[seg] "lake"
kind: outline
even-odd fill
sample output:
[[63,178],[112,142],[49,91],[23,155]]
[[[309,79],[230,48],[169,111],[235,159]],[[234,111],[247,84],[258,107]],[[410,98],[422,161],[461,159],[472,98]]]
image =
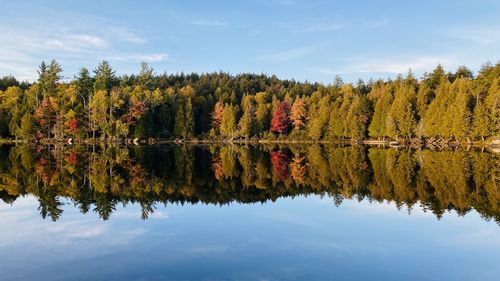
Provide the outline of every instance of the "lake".
[[500,192],[499,155],[480,148],[435,151],[404,148],[393,149],[359,146],[307,145],[237,145],[175,146],[126,147],[0,146],[0,280],[484,280],[498,280],[500,273]]

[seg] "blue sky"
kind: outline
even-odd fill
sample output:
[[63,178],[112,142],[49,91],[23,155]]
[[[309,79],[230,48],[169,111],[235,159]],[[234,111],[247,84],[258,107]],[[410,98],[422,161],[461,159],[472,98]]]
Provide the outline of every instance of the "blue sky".
[[0,0],[0,75],[13,75],[21,79],[36,79],[36,69],[41,61],[55,59],[62,63],[65,77],[72,77],[82,65],[92,69],[103,59],[108,60],[119,74],[137,72],[141,61],[149,62],[158,73],[227,71],[233,74],[248,72],[275,74],[279,77],[330,83],[338,73],[346,81],[362,79],[392,77],[411,68],[419,77],[424,71],[431,71],[439,62],[449,70],[464,64],[476,70],[486,61],[497,62],[500,58],[500,0],[403,1],[319,1],[293,0],[211,1],[15,1]]

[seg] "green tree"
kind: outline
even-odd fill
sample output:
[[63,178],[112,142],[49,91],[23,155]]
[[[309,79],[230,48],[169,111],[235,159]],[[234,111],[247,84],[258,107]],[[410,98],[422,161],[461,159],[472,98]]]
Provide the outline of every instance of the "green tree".
[[94,91],[97,91],[102,90],[107,91],[111,90],[115,85],[116,87],[116,81],[115,72],[111,67],[107,61],[102,61],[94,71],[95,75],[94,82]]
[[230,104],[226,104],[223,111],[221,120],[220,129],[221,135],[227,138],[233,138],[236,136],[237,130],[237,107]]
[[394,100],[388,113],[387,123],[389,136],[398,138],[400,136],[411,137],[415,134],[416,120],[416,114],[414,109],[416,96],[415,90],[416,90],[411,80],[407,78],[405,81],[396,81],[396,87],[394,95]]
[[245,95],[242,100],[243,114],[238,124],[239,130],[240,135],[246,138],[251,137],[255,134],[256,128],[255,130],[256,124],[256,110],[255,103],[252,96]]
[[369,101],[365,95],[356,95],[353,100],[346,117],[346,135],[352,139],[362,139],[366,138],[368,125],[371,117],[371,110]]
[[388,121],[387,119],[393,100],[393,87],[391,82],[386,85],[382,84],[372,88],[372,92],[378,92],[378,97],[375,104],[373,117],[368,129],[370,137],[382,137],[389,136],[389,132],[387,126]]
[[174,135],[180,137],[184,138],[188,138],[193,136],[194,127],[193,112],[191,100],[188,96],[181,95],[176,98],[176,114],[175,120]]

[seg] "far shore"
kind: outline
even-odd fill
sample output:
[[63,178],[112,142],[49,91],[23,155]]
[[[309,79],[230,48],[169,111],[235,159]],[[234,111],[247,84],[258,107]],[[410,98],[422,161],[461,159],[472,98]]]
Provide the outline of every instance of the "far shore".
[[27,140],[5,139],[0,139],[0,144],[35,144],[48,145],[52,144],[73,145],[96,145],[100,144],[113,145],[149,145],[172,144],[182,145],[183,144],[219,144],[223,145],[240,144],[324,144],[347,145],[362,145],[392,147],[436,148],[455,147],[488,147],[496,152],[500,151],[500,139],[485,141],[466,142],[452,141],[444,141],[430,143],[429,141],[412,139],[413,140],[397,141],[388,139],[384,140],[371,139],[361,140],[351,140],[347,139],[341,140],[302,140],[280,139],[185,139],[122,139],[118,140],[100,139],[80,139],[76,140],[70,139],[63,140],[49,139],[44,139],[33,142]]

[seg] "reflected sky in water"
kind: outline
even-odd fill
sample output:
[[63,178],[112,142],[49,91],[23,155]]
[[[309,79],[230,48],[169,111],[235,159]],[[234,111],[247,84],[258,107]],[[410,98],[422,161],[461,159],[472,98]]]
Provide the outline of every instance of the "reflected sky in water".
[[56,222],[41,219],[37,209],[40,203],[29,194],[16,200],[15,204],[0,203],[0,260],[0,280],[260,280],[499,280],[500,236],[499,225],[494,221],[485,221],[473,210],[465,216],[459,216],[454,212],[447,212],[440,220],[430,212],[426,212],[414,205],[410,216],[405,208],[399,210],[394,203],[371,203],[367,201],[345,200],[337,208],[331,198],[312,195],[293,198],[279,198],[276,202],[245,204],[234,203],[222,206],[197,204],[158,206],[148,220],[140,220],[141,208],[137,204],[119,205],[108,221],[102,221],[96,213],[83,214],[68,201],[64,206],[64,215]]

